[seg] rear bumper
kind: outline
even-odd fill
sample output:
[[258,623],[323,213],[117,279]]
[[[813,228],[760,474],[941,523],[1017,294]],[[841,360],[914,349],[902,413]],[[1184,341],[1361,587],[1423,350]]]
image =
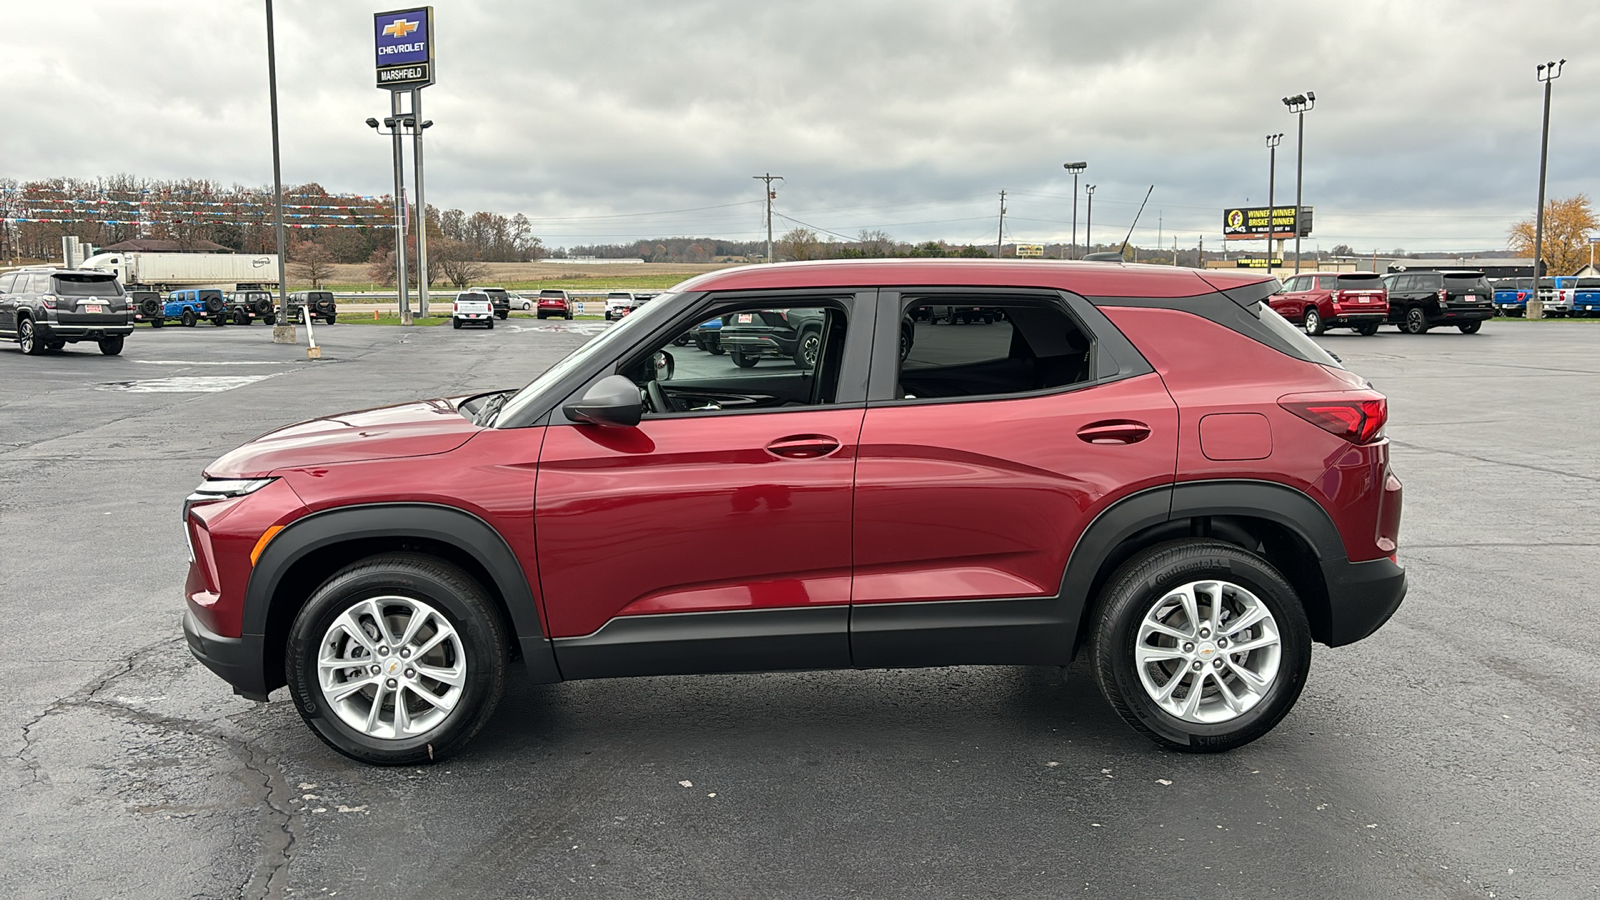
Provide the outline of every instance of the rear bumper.
[[64,324],[42,321],[37,321],[35,325],[37,336],[43,340],[97,340],[102,338],[130,334],[134,329],[131,321],[122,324],[108,325],[98,324],[90,325]]
[[235,694],[257,701],[266,701],[269,695],[264,682],[260,636],[245,635],[239,638],[230,638],[214,634],[198,622],[190,611],[186,609],[183,621],[183,630],[190,652],[208,668],[231,685]]
[[1431,318],[1435,322],[1442,322],[1449,323],[1485,320],[1493,317],[1495,311],[1493,305],[1468,308],[1442,308]]
[[1329,646],[1340,646],[1361,640],[1369,636],[1385,624],[1398,608],[1408,591],[1405,569],[1390,558],[1355,563],[1342,559],[1323,562],[1322,567],[1330,601]]
[[1388,317],[1388,308],[1368,310],[1358,308],[1354,310],[1346,309],[1341,311],[1328,319],[1328,325],[1356,325],[1370,323],[1384,324]]

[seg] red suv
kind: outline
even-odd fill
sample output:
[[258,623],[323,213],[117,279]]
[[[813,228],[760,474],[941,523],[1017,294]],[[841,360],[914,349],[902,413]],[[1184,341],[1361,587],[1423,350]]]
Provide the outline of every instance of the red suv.
[[[216,460],[183,507],[191,554],[184,625],[192,653],[252,700],[287,684],[304,721],[335,750],[374,764],[412,764],[456,752],[489,718],[514,660],[537,682],[635,675],[966,665],[1065,665],[1085,650],[1102,694],[1133,728],[1175,750],[1224,751],[1267,733],[1300,695],[1314,641],[1336,647],[1371,635],[1400,605],[1407,582],[1396,557],[1402,485],[1390,471],[1385,399],[1269,308],[1276,281],[1259,275],[1089,263],[908,260],[742,267],[696,277],[644,307],[521,389],[332,416],[278,429]],[[817,352],[751,368],[674,341],[707,320],[775,309],[819,324]],[[997,310],[985,328],[933,327],[925,311],[953,306]]]
[[539,292],[536,303],[536,319],[542,319],[552,317],[569,319],[573,318],[572,302],[566,291],[560,290],[547,289]]
[[1284,284],[1283,292],[1271,298],[1270,306],[1290,322],[1301,324],[1308,335],[1322,335],[1328,327],[1349,327],[1363,335],[1372,336],[1387,319],[1389,312],[1387,292],[1381,275],[1369,272],[1301,274],[1291,277]]

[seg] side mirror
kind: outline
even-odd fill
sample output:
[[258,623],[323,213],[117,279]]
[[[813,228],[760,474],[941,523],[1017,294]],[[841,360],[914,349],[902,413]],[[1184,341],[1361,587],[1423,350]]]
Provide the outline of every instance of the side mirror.
[[672,354],[666,351],[659,351],[652,357],[652,380],[659,381],[667,381],[672,379],[675,369],[675,360]]
[[563,406],[563,412],[569,419],[604,426],[637,426],[641,420],[643,405],[638,386],[625,376],[611,375],[602,379],[589,389],[578,403]]

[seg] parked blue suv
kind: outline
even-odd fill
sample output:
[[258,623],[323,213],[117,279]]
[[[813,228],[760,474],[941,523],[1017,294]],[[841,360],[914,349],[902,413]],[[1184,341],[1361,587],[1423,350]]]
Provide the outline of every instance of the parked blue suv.
[[167,320],[176,320],[185,326],[192,327],[202,320],[209,320],[215,327],[227,324],[228,316],[226,302],[222,291],[214,289],[186,289],[171,292],[166,299],[161,316],[150,318],[152,327],[162,327]]

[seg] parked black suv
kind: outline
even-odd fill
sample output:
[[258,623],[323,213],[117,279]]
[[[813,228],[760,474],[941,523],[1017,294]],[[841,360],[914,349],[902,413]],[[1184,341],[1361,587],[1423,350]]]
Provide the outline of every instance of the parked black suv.
[[824,316],[821,310],[808,308],[746,311],[726,316],[719,332],[720,345],[739,368],[753,368],[762,357],[790,359],[800,368],[810,369],[815,366],[821,345]]
[[85,340],[96,341],[104,355],[115,355],[121,352],[125,338],[133,329],[133,312],[115,274],[54,268],[31,268],[0,275],[0,338],[16,339],[25,354],[34,355],[63,349],[66,344]]
[[264,290],[241,290],[227,295],[226,305],[232,323],[238,325],[251,325],[255,319],[259,319],[269,326],[276,324],[276,313],[274,297],[271,292]]
[[288,295],[289,322],[294,323],[303,321],[302,309],[309,308],[312,319],[320,319],[329,325],[335,324],[337,312],[336,303],[333,293],[325,290],[295,291]]
[[1425,271],[1396,273],[1384,276],[1383,281],[1388,293],[1389,307],[1388,323],[1397,325],[1401,331],[1412,334],[1421,334],[1438,325],[1455,325],[1464,335],[1479,332],[1483,321],[1494,316],[1493,293],[1482,271]]
[[145,322],[154,325],[164,320],[164,301],[159,290],[145,288],[137,288],[126,290],[125,301],[132,311],[134,323]]

